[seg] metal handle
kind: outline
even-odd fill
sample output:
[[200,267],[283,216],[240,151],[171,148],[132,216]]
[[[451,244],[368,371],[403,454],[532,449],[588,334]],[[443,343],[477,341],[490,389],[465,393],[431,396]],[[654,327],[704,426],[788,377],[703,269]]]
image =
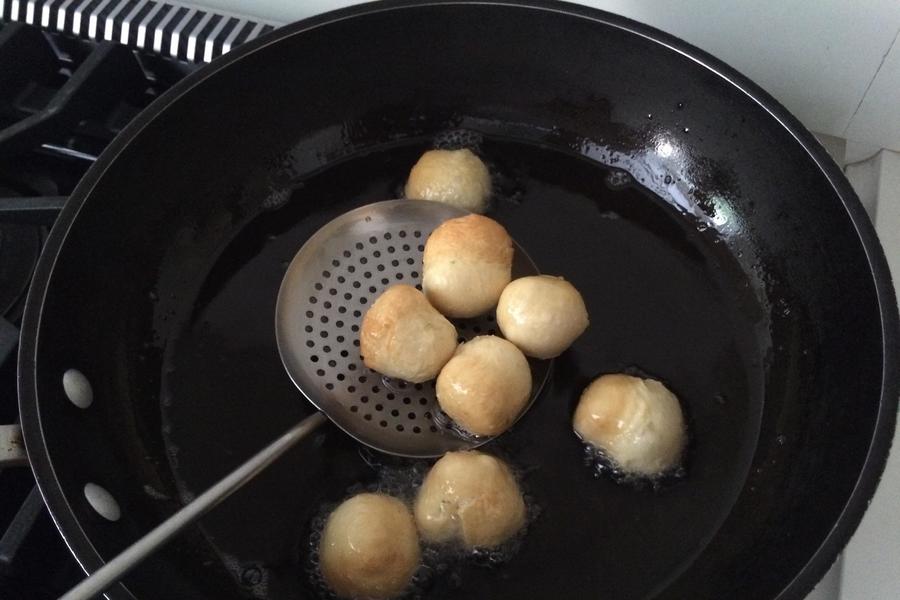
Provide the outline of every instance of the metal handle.
[[27,457],[22,434],[20,426],[16,424],[11,425],[0,425],[0,469],[7,467],[23,466],[27,465]]
[[327,420],[323,413],[317,413],[306,418],[244,463],[223,479],[130,546],[59,599],[62,600],[89,600],[102,593],[111,585],[118,581],[148,556],[185,528],[228,497],[258,474],[294,445]]

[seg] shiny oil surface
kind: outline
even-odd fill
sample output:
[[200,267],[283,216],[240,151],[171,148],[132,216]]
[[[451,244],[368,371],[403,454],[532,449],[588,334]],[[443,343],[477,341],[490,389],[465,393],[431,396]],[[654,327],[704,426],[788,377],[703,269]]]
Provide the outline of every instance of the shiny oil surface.
[[[564,597],[634,598],[651,596],[687,567],[721,525],[745,480],[755,446],[762,407],[763,360],[767,345],[745,307],[754,303],[726,244],[697,220],[644,189],[624,173],[538,146],[488,138],[479,147],[498,186],[492,216],[504,224],[544,273],[566,276],[583,294],[592,320],[588,331],[557,361],[548,385],[529,413],[512,430],[484,449],[503,454],[521,474],[524,489],[539,512],[517,554],[502,566],[488,567],[463,562],[431,582],[427,598]],[[312,409],[293,386],[279,362],[273,330],[275,299],[287,262],[309,236],[332,217],[356,206],[395,196],[410,166],[427,146],[425,140],[355,157],[305,180],[293,182],[290,198],[246,227],[221,254],[204,285],[193,316],[176,343],[166,350],[162,403],[164,434],[169,460],[184,500],[203,490],[233,464]],[[336,428],[328,426],[206,519],[202,530],[233,577],[237,589],[261,598],[291,598],[314,592],[303,568],[312,523],[323,504],[338,502],[355,486],[372,485],[382,474],[357,443]],[[684,478],[658,490],[618,484],[596,474],[585,462],[582,444],[571,431],[571,417],[580,391],[599,373],[638,369],[663,380],[683,399],[692,437]],[[311,202],[325,210],[308,211]]]

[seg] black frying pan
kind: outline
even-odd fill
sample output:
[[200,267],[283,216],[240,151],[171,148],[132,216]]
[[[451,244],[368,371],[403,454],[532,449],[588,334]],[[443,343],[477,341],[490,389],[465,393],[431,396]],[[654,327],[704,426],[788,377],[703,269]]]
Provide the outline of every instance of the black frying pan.
[[[48,506],[76,557],[89,572],[311,410],[284,374],[275,347],[272,310],[285,263],[316,228],[354,206],[396,196],[416,156],[432,145],[474,144],[495,173],[497,217],[545,272],[563,274],[582,290],[592,314],[592,328],[557,363],[552,381],[532,411],[493,447],[521,469],[524,486],[540,511],[518,553],[500,569],[462,562],[434,575],[427,598],[800,598],[823,574],[860,520],[885,462],[897,408],[898,317],[886,263],[864,211],[840,172],[810,135],[766,94],[726,66],[668,35],[611,15],[563,4],[391,3],[352,8],[293,25],[238,50],[179,84],[132,123],[88,173],[56,223],[37,271],[25,316],[20,361],[21,415],[29,456]],[[306,568],[311,525],[322,507],[375,480],[374,458],[333,427],[324,430],[126,579],[110,598],[315,598]],[[630,488],[591,474],[568,422],[583,385],[602,372],[637,369],[664,379],[686,401],[693,437],[685,479],[658,490]],[[92,382],[96,401],[84,411],[64,399],[61,374],[74,366]],[[81,493],[87,481],[104,486],[122,506],[122,519],[111,523],[94,512]]]

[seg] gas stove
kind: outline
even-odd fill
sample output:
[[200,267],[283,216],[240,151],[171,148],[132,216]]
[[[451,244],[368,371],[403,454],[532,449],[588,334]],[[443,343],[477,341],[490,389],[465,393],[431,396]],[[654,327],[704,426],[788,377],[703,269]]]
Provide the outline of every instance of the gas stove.
[[[72,557],[49,516],[25,459],[17,427],[16,352],[21,319],[30,279],[50,227],[71,192],[102,150],[134,116],[179,80],[207,61],[272,27],[252,21],[150,2],[103,2],[97,13],[83,12],[83,3],[59,2],[7,2],[0,0],[0,458],[5,458],[6,468],[0,467],[0,598],[7,600],[56,598],[83,578],[83,571]],[[2,20],[23,17],[39,26]],[[196,34],[179,41],[178,30]],[[81,18],[86,36],[78,36]],[[163,45],[174,52],[161,52]]]

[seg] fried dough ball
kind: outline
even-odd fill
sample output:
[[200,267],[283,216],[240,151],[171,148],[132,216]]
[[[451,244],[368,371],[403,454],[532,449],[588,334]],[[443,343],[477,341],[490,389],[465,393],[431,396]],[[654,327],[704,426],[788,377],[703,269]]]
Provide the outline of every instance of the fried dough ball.
[[468,149],[448,150],[439,149],[428,151],[422,155],[410,172],[405,189],[406,198],[443,202],[473,212],[480,213],[486,211],[491,192],[491,180],[489,171],[482,161]]
[[687,440],[686,427],[680,404],[676,396],[659,381],[620,374],[608,374],[595,379],[583,392],[573,418],[574,429],[582,439],[599,449],[625,472],[642,476],[653,476],[670,470],[679,465]]
[[434,378],[451,357],[457,346],[457,333],[455,327],[429,304],[424,295],[412,286],[400,284],[390,287],[374,302],[364,316],[360,333],[360,350],[366,366],[382,374],[415,383],[420,383]]
[[512,537],[526,524],[526,508],[520,489],[510,469],[499,459],[477,451],[447,452],[429,471],[418,493],[414,509],[415,518],[423,538],[433,542],[458,541],[468,548],[498,546]]
[[414,519],[406,505],[398,499],[383,494],[363,493],[346,500],[329,515],[319,544],[320,568],[326,583],[341,598],[357,598],[388,599],[403,593],[420,563],[420,548]]
[[496,306],[502,292],[511,279],[513,252],[513,242],[505,228],[491,218],[473,214],[446,221],[432,232],[425,246],[423,260],[423,291],[433,306],[446,316],[457,318],[469,318],[484,314]]
[[524,409],[531,395],[532,379],[530,368],[526,358],[513,343],[495,336],[479,336],[459,346],[456,353],[444,367],[437,378],[436,393],[441,409],[463,428],[473,434],[487,436],[498,435],[508,429]]
[[520,348],[526,355],[543,359],[556,357],[568,348],[585,330],[589,323],[587,311],[582,297],[572,284],[562,278],[545,275],[521,277],[511,282],[502,292],[496,312],[496,320],[504,336]]

